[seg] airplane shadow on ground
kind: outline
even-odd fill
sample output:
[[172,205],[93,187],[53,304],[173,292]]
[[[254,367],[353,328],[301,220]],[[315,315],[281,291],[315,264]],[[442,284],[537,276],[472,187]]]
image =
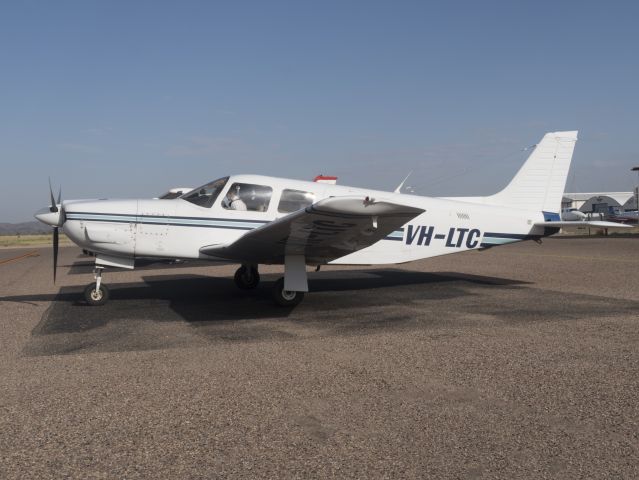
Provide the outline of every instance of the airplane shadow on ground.
[[[99,307],[90,307],[83,299],[84,286],[62,287],[57,294],[32,294],[0,297],[0,301],[23,303],[42,301],[54,302],[48,312],[48,316],[60,307],[77,315],[116,319],[130,315],[136,318],[147,317],[156,321],[175,321],[198,322],[288,317],[298,307],[286,308],[275,305],[271,297],[271,286],[280,275],[262,275],[262,281],[259,287],[250,291],[238,290],[231,278],[194,275],[163,275],[143,277],[144,283],[131,283],[107,284],[112,296],[106,305]],[[506,279],[445,272],[433,273],[413,272],[389,269],[385,270],[356,270],[315,273],[309,281],[310,290],[302,305],[314,303],[317,297],[322,297],[320,309],[327,310],[410,302],[417,292],[419,300],[452,298],[471,293],[459,289],[459,283],[481,286],[497,285],[506,286],[524,285],[528,282]],[[158,315],[145,312],[148,307],[160,306],[165,309],[168,303],[169,308],[179,314],[179,320],[170,315]],[[416,292],[416,286],[450,284],[444,289],[427,289]],[[344,295],[339,292],[353,292],[358,298],[357,302],[352,295]],[[330,302],[325,302],[322,293],[332,296]],[[371,295],[366,293],[373,290],[380,290]]]
[[271,300],[271,285],[280,276],[276,274],[263,275],[260,287],[248,292],[237,289],[232,279],[190,275],[156,275],[143,277],[144,283],[111,284],[111,301],[100,307],[87,306],[82,297],[83,286],[61,288],[58,294],[36,294],[0,298],[1,301],[25,302],[52,301],[51,305],[44,313],[24,351],[26,355],[46,355],[71,353],[81,351],[116,351],[184,347],[218,342],[297,338],[300,329],[334,335],[402,328],[416,321],[414,311],[417,303],[440,301],[475,295],[472,290],[478,288],[516,288],[523,283],[507,279],[466,275],[454,273],[426,273],[387,269],[383,270],[344,270],[313,273],[309,282],[310,292],[302,304],[294,308],[281,308]]
[[26,295],[0,298],[6,302],[53,301],[34,330],[24,352],[28,356],[100,351],[124,351],[190,347],[222,342],[283,341],[311,336],[340,336],[372,333],[386,330],[455,328],[503,322],[544,321],[575,318],[636,309],[639,302],[604,301],[601,297],[546,291],[541,294],[536,288],[522,288],[527,283],[508,279],[446,272],[428,273],[391,269],[327,271],[311,274],[309,282],[310,292],[302,304],[294,308],[276,307],[271,298],[271,285],[280,275],[265,274],[259,287],[249,292],[237,289],[231,279],[191,275],[159,275],[143,277],[144,283],[111,284],[111,300],[103,307],[89,307],[82,299],[82,287],[63,287],[57,295]]

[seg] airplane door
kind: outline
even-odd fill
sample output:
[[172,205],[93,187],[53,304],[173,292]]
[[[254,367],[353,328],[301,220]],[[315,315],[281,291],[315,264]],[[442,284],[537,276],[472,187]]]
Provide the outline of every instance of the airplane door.
[[165,255],[168,249],[168,243],[170,230],[169,225],[169,220],[175,213],[175,202],[171,201],[157,200],[141,200],[138,205],[136,240],[136,248],[135,257],[156,256],[161,257]]

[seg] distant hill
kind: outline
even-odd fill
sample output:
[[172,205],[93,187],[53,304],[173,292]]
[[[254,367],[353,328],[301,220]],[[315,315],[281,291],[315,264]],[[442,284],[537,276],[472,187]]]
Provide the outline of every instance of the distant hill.
[[13,223],[0,223],[0,235],[22,235],[45,234],[51,233],[52,228],[37,221],[29,221],[31,222]]

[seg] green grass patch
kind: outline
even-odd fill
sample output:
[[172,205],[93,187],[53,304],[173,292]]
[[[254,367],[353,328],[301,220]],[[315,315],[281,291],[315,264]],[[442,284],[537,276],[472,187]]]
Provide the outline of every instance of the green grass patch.
[[[52,244],[52,234],[41,234],[37,235],[12,235],[0,236],[0,247],[32,246],[40,246]],[[72,243],[65,234],[60,233],[60,245],[71,245]]]

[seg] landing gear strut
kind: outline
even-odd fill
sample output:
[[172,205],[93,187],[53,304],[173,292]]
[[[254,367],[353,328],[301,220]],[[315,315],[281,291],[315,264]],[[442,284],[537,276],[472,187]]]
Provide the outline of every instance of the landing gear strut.
[[94,270],[94,275],[96,282],[89,284],[84,291],[84,297],[87,303],[92,306],[100,306],[105,304],[109,298],[109,289],[101,283],[102,277],[102,271],[105,267],[96,266]]
[[253,289],[256,288],[260,281],[260,277],[257,266],[253,265],[243,265],[235,272],[234,280],[238,288],[245,290]]

